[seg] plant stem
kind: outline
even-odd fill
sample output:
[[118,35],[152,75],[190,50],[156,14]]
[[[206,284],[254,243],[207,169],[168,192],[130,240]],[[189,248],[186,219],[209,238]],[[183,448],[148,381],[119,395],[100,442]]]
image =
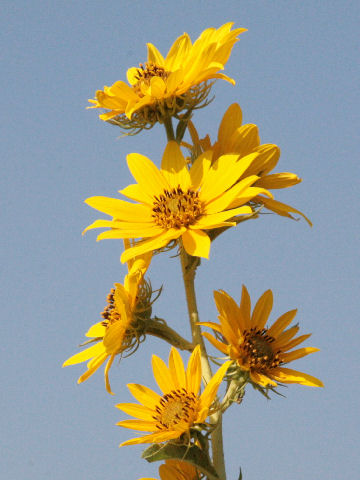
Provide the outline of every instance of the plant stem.
[[152,335],[162,339],[166,341],[177,348],[182,350],[186,350],[192,352],[194,348],[193,344],[189,342],[185,339],[173,329],[166,324],[166,322],[162,323],[159,318],[154,319],[148,319],[146,323],[146,334]]
[[175,140],[175,136],[172,121],[172,117],[168,116],[167,115],[164,119],[164,124],[166,131],[167,139],[168,141],[173,140]]
[[[201,351],[201,363],[203,380],[206,385],[212,377],[212,373],[200,327],[197,323],[199,322],[199,318],[196,301],[195,284],[195,275],[198,264],[198,259],[187,254],[181,243],[180,251],[183,279],[187,303],[193,343],[195,345],[199,344]],[[221,412],[219,411],[211,416],[212,421],[218,425],[212,433],[211,438],[213,462],[215,468],[221,480],[226,480],[225,464],[224,459],[222,431],[222,421]]]

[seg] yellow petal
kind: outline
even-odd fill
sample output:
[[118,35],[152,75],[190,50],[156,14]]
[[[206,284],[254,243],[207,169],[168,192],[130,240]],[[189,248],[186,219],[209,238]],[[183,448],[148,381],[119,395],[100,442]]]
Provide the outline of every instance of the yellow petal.
[[104,336],[106,329],[102,322],[99,322],[91,326],[85,335],[88,337],[94,337],[92,338],[102,337]]
[[105,352],[95,357],[93,361],[88,363],[88,369],[85,373],[80,376],[77,383],[79,384],[85,381],[98,370],[100,366],[104,363],[108,356],[106,352]]
[[220,149],[225,153],[229,153],[229,151],[224,149],[224,147],[236,129],[241,126],[242,122],[242,112],[239,104],[235,103],[228,108],[223,117],[218,130],[218,140],[220,144]]
[[[156,430],[156,424],[154,420],[150,421],[138,420],[126,420],[116,423],[116,425],[126,428],[140,431],[151,432]],[[122,410],[122,408],[121,404],[117,405],[115,406],[121,410]]]
[[176,349],[172,347],[169,359],[169,368],[171,376],[177,389],[186,388],[186,378],[184,366],[182,359],[179,353]]
[[[147,435],[126,441],[120,444],[120,446],[141,444],[146,443],[161,443],[173,439],[177,438],[181,436],[182,432],[172,431],[165,431],[163,432],[155,433]],[[121,421],[118,425],[127,427],[123,425]],[[126,428],[132,428],[131,426]]]
[[292,321],[296,315],[298,309],[294,309],[280,316],[268,330],[267,334],[270,336],[275,338],[279,336],[284,330]]
[[218,310],[221,316],[227,318],[229,321],[229,323],[233,323],[242,331],[244,330],[244,326],[242,320],[240,317],[240,310],[233,298],[224,291],[220,290],[221,291],[214,291],[214,299]]
[[162,55],[159,51],[153,44],[149,43],[147,43],[148,54],[147,58],[147,62],[155,64],[159,66],[164,66],[165,62],[165,61]]
[[129,169],[142,190],[150,197],[158,196],[159,194],[163,193],[164,189],[169,189],[170,186],[154,163],[146,157],[137,153],[133,153],[126,156]]
[[74,355],[69,358],[63,363],[63,367],[76,364],[81,363],[88,360],[101,354],[105,351],[105,349],[102,342],[98,342],[90,347]]
[[294,370],[287,368],[281,367],[271,372],[273,377],[277,380],[283,383],[297,383],[302,385],[318,387],[324,387],[323,383],[317,378],[307,374]]
[[242,292],[240,304],[240,311],[242,318],[243,323],[244,321],[244,330],[247,329],[247,330],[251,328],[252,324],[251,323],[251,300],[247,289],[245,285],[243,285],[242,288]]
[[191,41],[188,34],[184,33],[184,34],[177,38],[170,49],[166,57],[165,63],[167,71],[173,71],[183,67],[184,60],[187,56],[191,47]]
[[291,213],[295,213],[302,216],[307,222],[310,226],[312,226],[312,222],[300,211],[286,204],[279,202],[279,201],[268,198],[264,198],[260,197],[260,202],[262,202],[266,208],[270,209],[276,213],[281,216],[284,216],[290,218],[294,218],[289,214]]
[[112,354],[109,359],[104,370],[105,387],[108,393],[112,395],[114,395],[114,394],[111,389],[109,378],[108,374],[111,367],[116,354]]
[[217,159],[208,173],[204,181],[201,191],[201,196],[209,202],[222,194],[232,186],[233,186],[243,173],[259,154],[253,153],[238,161],[238,155],[229,154],[227,155],[223,155]]
[[176,385],[175,383],[177,379],[173,380],[171,373],[163,360],[154,354],[152,357],[152,366],[155,380],[163,394],[167,394],[171,391],[176,389]]
[[221,366],[206,386],[200,398],[202,408],[210,407],[214,400],[217,393],[219,387],[227,370],[232,362],[228,361]]
[[89,198],[85,200],[85,203],[92,207],[117,219],[122,220],[126,220],[129,218],[135,218],[139,221],[143,221],[148,222],[152,221],[149,211],[148,207],[141,205],[134,204],[118,199],[107,197],[99,196],[95,196]]
[[130,184],[132,185],[128,185],[125,189],[119,190],[119,193],[131,199],[140,203],[143,203],[147,205],[151,208],[152,208],[154,200],[152,196],[145,192],[144,191],[138,184]]
[[211,166],[212,156],[212,151],[209,150],[203,153],[199,156],[197,158],[194,162],[190,170],[190,174],[191,182],[193,189],[196,190],[201,187],[204,179],[209,171]]
[[226,355],[227,355],[228,351],[228,346],[222,342],[221,342],[209,333],[207,332],[202,332],[202,334],[213,346]]
[[189,255],[200,257],[207,258],[209,257],[210,249],[211,242],[209,237],[206,233],[201,230],[188,230],[183,233],[182,238],[183,244],[186,251]]
[[265,327],[273,305],[273,295],[271,290],[267,290],[259,299],[256,304],[252,316],[251,321],[253,326],[261,330]]
[[189,359],[186,371],[187,385],[187,391],[193,392],[196,396],[198,393],[200,388],[201,382],[201,368],[200,347],[198,344],[193,351]]
[[286,363],[288,363],[292,361],[303,357],[309,354],[319,351],[319,349],[318,348],[310,347],[304,347],[294,351],[282,354],[282,360]]
[[161,171],[163,175],[166,179],[169,184],[172,188],[176,188],[180,185],[184,192],[189,188],[190,184],[190,177],[186,162],[183,155],[177,142],[171,141],[167,143],[162,159],[161,167]]
[[143,254],[166,246],[169,242],[171,240],[179,238],[186,229],[182,228],[180,229],[172,229],[166,230],[162,233],[153,238],[144,241],[139,243],[134,247],[125,250],[121,256],[121,262],[124,263],[130,259]]
[[306,340],[312,335],[310,334],[304,334],[306,335],[302,335],[290,341],[284,342],[283,342],[282,346],[279,341],[283,339],[277,339],[276,344],[277,346],[280,345],[283,351],[289,350],[300,344]]
[[150,408],[154,408],[159,402],[162,397],[157,393],[145,386],[137,384],[127,384],[128,388],[136,400],[137,400],[142,404]]
[[146,406],[129,403],[121,403],[116,405],[117,409],[118,408],[127,414],[144,421],[154,423],[153,414],[154,416],[154,411]]
[[296,174],[285,172],[280,173],[276,173],[271,175],[263,176],[259,179],[256,185],[261,186],[267,189],[281,189],[290,187],[295,185],[303,181]]

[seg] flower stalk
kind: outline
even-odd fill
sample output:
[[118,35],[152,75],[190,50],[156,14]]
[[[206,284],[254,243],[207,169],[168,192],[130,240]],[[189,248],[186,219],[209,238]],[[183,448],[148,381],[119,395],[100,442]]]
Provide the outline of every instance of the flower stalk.
[[[212,376],[212,373],[200,326],[198,325],[199,317],[196,300],[195,281],[196,269],[199,262],[189,255],[181,244],[180,253],[181,265],[189,318],[193,341],[194,345],[200,345],[202,374],[205,385],[208,383]],[[221,480],[226,480],[225,464],[223,447],[222,426],[222,420],[221,411],[217,411],[211,417],[212,421],[216,426],[211,436],[213,463],[216,470]]]

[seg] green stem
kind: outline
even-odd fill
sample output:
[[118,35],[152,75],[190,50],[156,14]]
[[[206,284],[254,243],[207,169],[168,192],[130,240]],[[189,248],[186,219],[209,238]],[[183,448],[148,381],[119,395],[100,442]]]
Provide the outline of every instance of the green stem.
[[157,318],[155,319],[148,319],[146,325],[146,334],[152,335],[162,339],[179,349],[188,351],[192,352],[194,348],[193,344],[189,342],[185,339],[173,329],[167,325],[165,321],[158,321],[162,319]]
[[168,141],[175,140],[175,136],[172,122],[172,118],[171,116],[167,116],[165,117],[164,118],[164,124],[166,131],[167,139]]
[[[189,317],[192,334],[193,344],[200,345],[201,353],[201,363],[203,380],[206,385],[212,377],[212,373],[209,361],[200,327],[197,323],[199,322],[199,317],[197,308],[195,288],[195,275],[198,264],[198,258],[188,255],[181,243],[180,252],[181,264]],[[222,432],[222,421],[221,412],[220,410],[211,416],[211,420],[217,424],[211,436],[213,464],[221,480],[226,480]]]

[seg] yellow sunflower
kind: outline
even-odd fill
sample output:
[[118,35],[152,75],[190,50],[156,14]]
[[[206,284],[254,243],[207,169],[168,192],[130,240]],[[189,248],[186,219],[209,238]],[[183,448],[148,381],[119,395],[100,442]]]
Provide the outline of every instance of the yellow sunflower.
[[[199,480],[200,474],[194,466],[188,462],[176,460],[166,460],[159,468],[160,480]],[[152,478],[142,478],[138,480],[157,480]]]
[[147,387],[137,384],[128,384],[129,391],[141,404],[121,403],[115,406],[138,420],[127,420],[121,421],[117,425],[127,428],[149,433],[143,436],[123,442],[120,446],[146,443],[159,443],[178,438],[185,434],[189,435],[191,427],[205,422],[215,398],[219,387],[228,367],[231,362],[225,362],[207,384],[202,394],[198,395],[201,384],[201,368],[200,347],[196,346],[190,357],[186,371],[179,352],[172,346],[169,358],[169,368],[166,363],[154,354],[152,358],[152,363],[155,380],[162,392],[162,396]]
[[234,185],[234,179],[238,179],[257,157],[259,153],[253,153],[244,157],[238,162],[239,155],[224,155],[211,163],[211,152],[206,152],[197,158],[189,170],[179,146],[176,142],[170,141],[165,149],[160,170],[146,157],[136,153],[128,155],[127,160],[130,171],[138,183],[131,185],[120,191],[125,196],[139,203],[135,204],[118,199],[99,196],[88,198],[85,202],[92,207],[113,217],[113,220],[97,220],[84,230],[107,227],[111,229],[99,234],[97,240],[109,238],[143,238],[141,242],[132,248],[125,250],[121,257],[122,263],[137,255],[164,247],[171,241],[181,238],[185,249],[189,255],[208,258],[211,240],[205,231],[220,227],[237,225],[234,221],[228,221],[235,216],[252,214],[251,206],[242,206],[258,194],[272,195],[261,187],[250,186],[260,177],[251,174]]
[[210,80],[223,79],[233,84],[234,80],[219,72],[223,69],[228,60],[234,45],[238,40],[238,36],[247,29],[241,28],[231,30],[233,23],[227,23],[217,29],[213,28],[206,29],[193,44],[188,34],[184,33],[174,42],[165,59],[155,46],[149,43],[147,61],[139,66],[130,68],[127,72],[128,84],[122,81],[117,81],[112,86],[96,91],[96,98],[88,101],[94,105],[88,108],[102,108],[109,111],[99,116],[102,120],[107,121],[119,116],[131,119],[135,112],[144,120],[152,123],[160,119],[164,112],[169,112],[172,116],[182,110],[192,108],[196,105],[197,100],[202,102],[209,92],[205,82]]
[[271,327],[266,327],[273,303],[273,296],[271,290],[266,291],[257,302],[251,315],[251,303],[247,288],[243,286],[240,305],[238,306],[232,297],[222,290],[214,292],[214,296],[219,315],[220,324],[209,322],[202,322],[201,325],[210,327],[217,333],[216,337],[206,332],[202,333],[215,347],[235,361],[242,371],[247,371],[252,382],[264,387],[277,385],[276,382],[287,383],[296,383],[309,386],[320,387],[324,385],[319,379],[304,373],[284,367],[285,364],[319,350],[311,347],[305,347],[295,350],[291,350],[311,336],[308,334],[294,338],[300,328],[296,325],[286,329],[295,317],[297,310],[292,310],[280,316]]
[[78,378],[78,383],[82,383],[86,380],[108,359],[104,373],[106,390],[112,394],[108,374],[115,357],[122,354],[127,351],[132,351],[137,345],[137,337],[132,325],[137,312],[138,306],[142,301],[138,293],[143,283],[143,277],[151,261],[151,254],[146,254],[128,262],[128,273],[124,280],[124,285],[116,283],[107,298],[108,304],[102,315],[104,320],[93,325],[85,335],[92,339],[84,344],[96,342],[94,345],[72,356],[64,362],[63,367],[80,363],[90,360],[87,365],[87,371]]
[[[256,160],[250,164],[239,178],[240,180],[250,175],[256,175],[260,178],[253,185],[270,190],[287,188],[295,185],[303,181],[296,174],[288,172],[270,173],[276,166],[280,157],[280,150],[278,146],[274,144],[260,144],[260,139],[257,126],[253,124],[248,124],[242,125],[242,112],[240,107],[236,102],[228,108],[223,117],[218,130],[218,137],[216,143],[212,144],[208,135],[201,140],[194,126],[190,121],[189,127],[194,145],[190,145],[184,142],[182,143],[189,148],[196,151],[197,154],[210,149],[213,151],[213,161],[225,154],[239,154],[239,163],[243,157],[253,153],[258,153]],[[310,220],[301,212],[293,207],[274,199],[259,195],[251,200],[251,204],[260,204],[279,215],[292,218],[292,213],[300,215],[311,225]]]

